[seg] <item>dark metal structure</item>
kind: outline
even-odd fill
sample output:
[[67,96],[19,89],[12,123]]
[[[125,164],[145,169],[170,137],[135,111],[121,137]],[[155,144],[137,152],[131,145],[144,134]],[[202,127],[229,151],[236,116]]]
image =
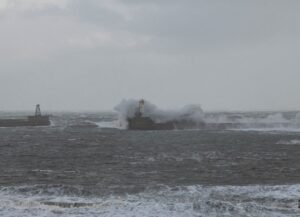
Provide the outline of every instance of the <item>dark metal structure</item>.
[[38,103],[36,106],[35,115],[36,117],[41,116],[41,113],[40,106]]
[[41,114],[41,111],[39,103],[38,105],[36,105],[35,115],[33,116],[28,116],[27,118],[21,119],[0,119],[0,127],[10,127],[27,126],[48,126],[51,124],[49,116],[45,115],[45,116]]

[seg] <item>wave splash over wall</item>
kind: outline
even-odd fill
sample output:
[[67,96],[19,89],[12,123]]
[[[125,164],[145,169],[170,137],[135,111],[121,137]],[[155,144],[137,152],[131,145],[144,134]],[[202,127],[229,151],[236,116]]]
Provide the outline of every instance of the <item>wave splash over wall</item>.
[[[163,110],[158,108],[157,106],[146,100],[144,100],[143,112],[143,116],[151,118],[155,123],[161,123],[171,121],[175,121],[186,120],[190,121],[199,122],[199,123],[204,121],[204,113],[200,105],[185,105],[182,109],[176,110]],[[127,126],[127,119],[134,117],[139,107],[139,100],[133,99],[124,100],[114,108],[119,114],[119,120],[121,125],[125,127]]]
[[[160,109],[155,105],[148,101],[144,101],[142,113],[144,117],[149,117],[156,123],[163,123],[171,121],[190,121],[194,123],[203,123],[197,126],[202,126],[201,129],[223,129],[246,130],[281,131],[300,131],[300,112],[204,112],[200,105],[188,105],[178,110],[164,110]],[[118,120],[120,128],[126,129],[128,124],[128,118],[133,118],[136,114],[139,108],[139,100],[131,99],[127,100],[124,100],[114,108],[119,114]]]

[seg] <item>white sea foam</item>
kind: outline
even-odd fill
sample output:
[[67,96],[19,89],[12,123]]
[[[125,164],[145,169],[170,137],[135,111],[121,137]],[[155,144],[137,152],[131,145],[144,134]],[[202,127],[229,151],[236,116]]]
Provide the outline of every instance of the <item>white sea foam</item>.
[[295,128],[289,127],[283,128],[285,127],[265,127],[267,128],[259,127],[248,127],[250,128],[245,127],[242,127],[238,128],[232,128],[228,130],[237,131],[243,131],[248,132],[252,131],[261,132],[281,133],[282,132],[289,133],[287,132],[294,133],[298,133],[300,132],[300,128]]
[[300,140],[296,139],[292,139],[294,140],[281,140],[278,142],[277,143],[277,144],[290,145],[300,145]]
[[99,127],[102,128],[109,128],[122,129],[126,129],[124,128],[125,126],[121,124],[119,120],[116,120],[112,121],[103,121],[94,123]]
[[214,114],[206,115],[205,121],[208,123],[231,123],[232,125],[231,130],[246,131],[250,131],[273,132],[300,132],[300,122],[299,113],[294,115],[289,118],[285,117],[284,113],[265,114],[263,115],[259,113],[253,113],[249,114],[245,113],[231,113],[225,114],[218,113]]
[[203,216],[211,217],[216,216],[242,216],[253,217],[289,216],[294,217],[299,216],[298,200],[300,197],[300,185],[268,186],[261,186],[260,185],[239,187],[235,186],[218,186],[214,187],[194,186],[169,188],[165,187],[159,190],[149,189],[142,193],[134,195],[101,197],[83,197],[68,195],[64,195],[65,192],[58,188],[38,191],[35,187],[28,187],[29,191],[23,189],[13,188],[2,188],[0,191],[0,212],[2,217],[20,216],[25,217],[42,216],[49,217],[64,216],[68,217],[83,216],[126,216],[147,217],[160,216],[165,217],[172,216],[176,217]]

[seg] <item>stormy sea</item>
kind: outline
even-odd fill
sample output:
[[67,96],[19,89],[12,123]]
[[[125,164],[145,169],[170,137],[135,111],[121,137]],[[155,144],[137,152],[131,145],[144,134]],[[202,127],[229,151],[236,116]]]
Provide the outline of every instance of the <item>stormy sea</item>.
[[[118,114],[113,112],[101,113],[69,113],[53,113],[51,117],[51,126],[43,127],[32,127],[0,128],[0,216],[7,217],[56,217],[60,216],[69,217],[89,216],[180,217],[240,216],[247,217],[300,216],[300,112],[251,112],[247,113],[231,112],[206,113],[206,119],[215,123],[230,122],[239,123],[239,127],[222,129],[198,130],[139,131],[127,130],[120,124]],[[1,118],[26,115],[19,113],[0,113]]]

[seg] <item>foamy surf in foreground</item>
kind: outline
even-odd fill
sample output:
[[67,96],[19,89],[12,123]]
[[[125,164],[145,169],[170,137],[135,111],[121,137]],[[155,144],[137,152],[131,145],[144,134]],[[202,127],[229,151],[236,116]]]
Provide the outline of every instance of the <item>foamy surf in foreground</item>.
[[15,216],[29,217],[38,216],[45,216],[49,217],[64,216],[126,216],[146,217],[159,216],[167,217],[170,216],[180,217],[199,216],[242,216],[253,217],[289,216],[294,217],[299,216],[298,200],[300,197],[300,185],[266,186],[245,186],[241,187],[233,186],[218,186],[214,187],[194,186],[169,188],[160,186],[159,190],[155,189],[149,189],[142,193],[134,195],[98,197],[93,196],[77,196],[82,194],[80,188],[47,186],[0,187],[0,212],[2,217]]

